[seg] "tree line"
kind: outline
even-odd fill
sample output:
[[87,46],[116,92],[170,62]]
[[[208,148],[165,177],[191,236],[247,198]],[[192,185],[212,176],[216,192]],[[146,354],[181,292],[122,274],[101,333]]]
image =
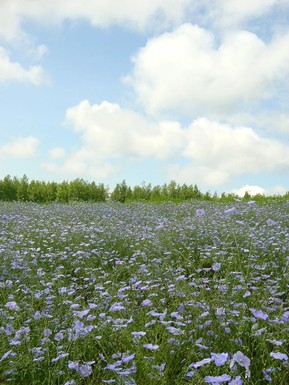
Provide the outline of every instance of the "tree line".
[[29,181],[26,175],[19,179],[16,177],[11,178],[9,174],[2,179],[0,179],[0,200],[5,201],[16,201],[44,203],[58,202],[67,203],[71,201],[82,201],[103,202],[108,199],[108,188],[103,185],[105,184],[97,184],[94,182],[87,182],[79,178],[69,182],[67,180],[60,183],[54,182],[49,182],[34,180]]
[[[25,174],[22,178],[12,177],[8,175],[0,180],[0,201],[11,201],[46,203],[59,202],[63,203],[76,202],[104,202],[113,201],[122,203],[136,201],[155,202],[174,201],[179,202],[194,199],[217,201],[232,201],[239,198],[236,194],[230,193],[222,193],[219,197],[217,193],[211,194],[210,192],[202,193],[196,184],[192,185],[183,184],[181,185],[174,181],[161,185],[153,186],[144,182],[140,185],[132,187],[128,186],[125,180],[116,184],[115,188],[110,192],[109,187],[101,183],[89,182],[79,178],[72,181],[54,182],[48,182],[36,180],[29,180]],[[247,192],[242,200],[249,200],[253,198],[260,201],[268,198],[260,194],[252,196]],[[289,200],[289,191],[282,197]]]

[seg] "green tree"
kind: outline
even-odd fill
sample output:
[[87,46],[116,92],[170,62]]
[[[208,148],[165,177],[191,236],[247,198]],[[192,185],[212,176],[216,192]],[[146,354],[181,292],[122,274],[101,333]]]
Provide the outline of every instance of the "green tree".
[[29,182],[28,177],[24,174],[22,178],[20,179],[18,184],[17,187],[17,200],[20,201],[28,201],[28,194]]
[[28,188],[28,200],[34,202],[40,203],[44,203],[46,200],[46,184],[44,181],[32,180],[29,185]]
[[62,183],[57,184],[56,199],[58,201],[62,203],[67,203],[69,200],[69,184],[67,181],[63,181]]
[[138,185],[133,188],[132,193],[132,200],[143,200],[147,201],[150,200],[151,196],[152,188],[150,183],[148,184],[147,185],[144,181],[141,186]]
[[5,178],[1,181],[0,188],[0,199],[6,201],[12,201],[17,200],[17,183],[18,181],[16,177],[14,177],[13,181],[10,175],[8,175],[4,177]]
[[168,198],[168,187],[166,183],[164,183],[161,187],[161,196],[162,200],[167,200]]
[[253,197],[251,195],[248,191],[245,191],[245,193],[243,197],[244,200],[249,200]]
[[162,190],[161,186],[157,185],[153,187],[151,191],[150,198],[153,201],[160,201],[162,198]]
[[45,197],[45,201],[46,203],[50,203],[56,201],[57,189],[57,183],[55,182],[47,182],[46,185]]
[[192,196],[196,199],[198,199],[202,198],[202,194],[200,190],[196,184],[195,184],[193,188],[193,192],[194,196]]
[[211,194],[210,191],[207,191],[206,193],[202,195],[202,197],[204,200],[211,201],[213,199]]
[[168,198],[170,199],[173,199],[178,197],[178,186],[176,182],[177,181],[171,180],[167,187],[168,194]]
[[115,201],[123,203],[127,200],[129,200],[132,196],[132,191],[130,187],[128,187],[125,181],[124,179],[122,182],[117,184],[112,192],[110,197],[112,201]]
[[70,200],[88,201],[88,196],[87,181],[86,183],[83,179],[77,178],[69,183],[69,196]]
[[88,187],[89,193],[89,200],[93,201],[94,202],[105,202],[108,198],[108,188],[103,185],[105,184],[102,184],[96,185],[95,182],[91,182]]

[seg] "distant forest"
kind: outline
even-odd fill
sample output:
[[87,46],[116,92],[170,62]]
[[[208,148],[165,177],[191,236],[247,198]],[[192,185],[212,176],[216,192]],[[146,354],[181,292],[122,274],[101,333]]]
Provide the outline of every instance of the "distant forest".
[[[167,184],[153,186],[144,182],[140,185],[132,187],[128,186],[125,180],[117,184],[112,191],[102,183],[89,182],[79,178],[72,181],[54,182],[49,182],[34,180],[29,181],[28,177],[25,174],[22,178],[12,177],[8,175],[0,180],[0,201],[10,201],[46,203],[59,202],[63,203],[78,202],[119,202],[123,203],[136,201],[151,202],[160,202],[171,201],[180,202],[195,199],[213,201],[233,201],[240,198],[236,194],[230,193],[222,193],[219,197],[217,193],[212,194],[208,191],[203,194],[196,185],[179,184],[172,180]],[[248,200],[253,199],[257,201],[262,201],[268,199],[289,199],[289,191],[282,196],[266,197],[260,194],[252,196],[247,192],[241,200]]]

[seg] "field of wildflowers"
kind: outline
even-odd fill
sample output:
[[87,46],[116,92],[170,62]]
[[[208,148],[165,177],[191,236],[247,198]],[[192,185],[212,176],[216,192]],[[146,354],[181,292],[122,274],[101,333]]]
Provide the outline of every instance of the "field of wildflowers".
[[35,385],[121,384],[125,385],[242,384],[289,384],[289,203],[284,200],[261,203],[252,202],[216,203],[201,201],[155,204],[133,203],[125,205],[116,203],[39,205],[32,203],[0,203],[0,384]]

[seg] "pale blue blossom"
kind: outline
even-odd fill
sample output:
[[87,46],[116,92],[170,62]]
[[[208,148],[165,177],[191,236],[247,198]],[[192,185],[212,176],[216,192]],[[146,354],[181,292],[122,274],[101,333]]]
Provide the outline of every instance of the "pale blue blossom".
[[126,308],[120,303],[115,303],[110,307],[110,311],[112,312],[124,310]]
[[68,368],[74,370],[78,371],[79,365],[79,363],[77,362],[72,361],[68,361]]
[[155,345],[151,343],[147,343],[147,344],[142,345],[149,350],[157,350],[159,349],[159,345],[155,344]]
[[85,364],[80,365],[78,369],[78,371],[82,377],[89,377],[92,373],[92,367],[89,363],[85,363]]
[[142,337],[146,335],[146,332],[142,331],[138,331],[140,332],[131,332],[131,333],[134,338],[138,338]]
[[220,366],[224,365],[227,361],[229,357],[229,354],[227,353],[211,353],[211,357],[213,361],[216,365],[216,366]]
[[250,359],[241,352],[239,350],[238,352],[234,354],[230,364],[230,368],[231,368],[236,364],[234,363],[238,363],[238,364],[246,369],[246,376],[249,377],[250,377]]
[[288,357],[287,354],[278,352],[271,352],[270,355],[270,357],[280,360],[284,361],[288,361]]
[[122,358],[123,363],[127,364],[129,362],[135,358],[135,353],[132,354],[128,356],[123,355]]
[[73,311],[73,315],[77,317],[82,319],[84,317],[89,313],[90,309],[85,309],[87,310],[79,311]]
[[272,371],[272,370],[273,369],[269,368],[262,371],[262,372],[264,376],[264,377],[268,382],[272,383],[272,377],[270,375]]
[[33,317],[35,320],[40,320],[41,318],[41,313],[38,311],[36,311]]
[[52,359],[51,358],[51,362],[56,362],[70,355],[68,354],[70,353],[60,353],[56,358]]
[[55,342],[56,341],[60,341],[64,339],[64,335],[63,332],[59,331],[61,332],[56,333],[54,337]]
[[142,306],[147,307],[154,305],[153,304],[151,300],[150,299],[146,299],[142,301]]
[[170,333],[174,335],[180,335],[184,334],[184,331],[179,328],[176,328],[172,326],[168,326],[167,328],[166,326],[166,330]]
[[20,309],[20,308],[15,301],[10,301],[8,302],[7,302],[5,306],[10,310],[17,311],[21,310]]
[[11,350],[10,350],[5,353],[3,355],[0,360],[0,362],[1,362],[7,358],[11,356],[12,357],[13,357],[17,354],[15,353]]
[[253,308],[250,308],[250,310],[255,318],[262,319],[262,320],[266,320],[268,317],[268,315],[262,311],[261,310],[257,310]]
[[199,217],[203,216],[205,214],[205,210],[201,208],[202,209],[196,209],[196,215]]
[[219,384],[230,381],[231,380],[231,376],[227,374],[224,374],[220,376],[206,376],[205,378],[205,382],[208,383],[215,384]]
[[212,359],[210,358],[206,358],[202,360],[195,363],[192,363],[189,367],[189,369],[194,368],[196,369],[202,366],[211,362],[212,362]]
[[220,269],[222,265],[221,263],[217,262],[213,264],[215,265],[212,266],[212,270],[216,272],[216,271],[220,270]]

